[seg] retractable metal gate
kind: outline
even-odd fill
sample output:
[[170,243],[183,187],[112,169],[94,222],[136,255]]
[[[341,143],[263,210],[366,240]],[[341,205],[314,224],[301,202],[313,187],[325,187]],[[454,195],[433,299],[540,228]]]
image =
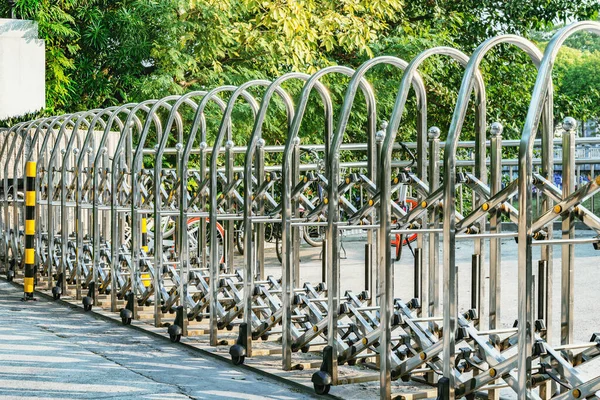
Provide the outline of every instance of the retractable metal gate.
[[[497,36],[482,43],[470,57],[451,47],[428,48],[409,62],[390,56],[375,57],[354,70],[341,66],[328,67],[313,74],[290,73],[272,81],[256,80],[243,84],[25,122],[1,132],[0,259],[4,276],[24,284],[24,301],[34,297],[34,287],[50,290],[55,298],[79,299],[87,312],[97,306],[119,312],[123,325],[140,318],[167,330],[173,342],[192,336],[212,347],[225,346],[235,365],[257,357],[280,362],[283,370],[308,372],[316,392],[323,395],[336,385],[378,381],[382,400],[394,397],[392,382],[414,380],[433,387],[437,399],[472,398],[482,393],[495,400],[505,389],[524,399],[596,398],[600,387],[598,368],[581,370],[600,356],[600,334],[594,334],[588,343],[574,343],[575,245],[586,244],[600,250],[600,238],[576,238],[575,220],[600,234],[600,218],[582,204],[600,191],[600,177],[576,183],[576,120],[565,118],[561,143],[562,187],[552,180],[555,164],[552,69],[557,52],[568,37],[581,30],[600,34],[598,22],[577,22],[557,32],[543,53],[530,41],[514,35]],[[516,46],[528,55],[538,72],[519,146],[517,175],[505,173],[503,126],[486,122],[486,87],[478,67],[488,52],[502,43]],[[431,57],[446,57],[464,67],[464,75],[447,135],[427,120],[427,89],[418,68]],[[518,252],[518,309],[513,326],[502,326],[502,251],[512,245]],[[369,71],[380,65],[392,66],[401,80],[389,122],[377,119],[378,97],[369,82]],[[364,245],[364,283],[360,292],[345,290],[342,263],[345,233],[359,231]],[[461,241],[473,242],[467,308],[460,310],[458,304],[466,292],[458,290],[457,244]],[[316,92],[324,113],[318,143],[308,143],[301,129],[312,92]],[[405,245],[414,254],[410,292],[404,293],[394,286],[395,265]],[[470,164],[460,160],[461,134],[471,104],[475,104],[475,137]],[[264,123],[276,106],[284,112],[277,123],[286,128],[277,145],[263,139]],[[317,281],[301,282],[301,273],[308,264],[301,253],[310,243],[321,256]],[[323,78],[338,75],[347,80],[344,97],[336,105]],[[347,128],[352,113],[364,112],[365,142],[355,141]],[[396,137],[408,114],[416,120],[414,143],[401,143]],[[560,338],[553,338],[553,296],[560,296]],[[560,262],[560,294],[552,294],[553,263]],[[534,271],[532,246],[541,246],[541,256]],[[366,104],[362,112],[354,105],[359,89]],[[416,97],[416,110],[407,109],[411,88]],[[503,221],[515,223],[516,232],[502,231]],[[342,152],[353,152],[355,161],[343,161]],[[458,208],[466,191],[471,206]],[[292,91],[292,80],[304,85],[299,93]],[[557,220],[562,228],[558,238],[552,228]],[[561,248],[560,260],[552,257],[555,245]],[[304,355],[309,352],[319,354],[318,361]],[[534,166],[534,147],[539,154]]]

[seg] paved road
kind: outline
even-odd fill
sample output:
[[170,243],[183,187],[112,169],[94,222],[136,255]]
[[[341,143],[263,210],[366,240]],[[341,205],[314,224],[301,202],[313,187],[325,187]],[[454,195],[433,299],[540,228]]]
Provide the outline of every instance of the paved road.
[[230,364],[203,357],[167,342],[129,328],[120,326],[42,299],[36,302],[21,303],[21,292],[9,283],[0,280],[0,399],[164,399],[307,399],[312,397],[299,392],[294,388],[247,371],[233,368]]

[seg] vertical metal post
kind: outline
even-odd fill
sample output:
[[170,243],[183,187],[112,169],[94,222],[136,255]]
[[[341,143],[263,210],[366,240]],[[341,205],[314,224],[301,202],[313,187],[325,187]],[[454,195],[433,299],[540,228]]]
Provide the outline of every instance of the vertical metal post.
[[[299,255],[300,239],[300,227],[294,226],[291,230],[291,241],[292,263],[293,279],[291,289],[292,290],[300,285],[300,259]],[[291,187],[292,189],[298,184],[298,180],[300,168],[300,142],[299,138],[295,138],[298,139],[294,142],[292,168]],[[299,203],[295,200],[291,198],[291,207],[292,217],[297,217],[298,215]]]
[[[225,259],[225,266],[228,273],[235,270],[234,263],[234,244],[235,220],[227,220],[222,224],[225,229],[225,232],[223,240],[224,247],[223,252]],[[227,183],[231,185],[233,183],[235,176],[233,169],[234,169],[234,155],[233,148],[235,144],[232,140],[228,140],[225,144],[225,174],[227,178]],[[227,194],[229,196],[225,200],[226,208],[227,212],[231,212],[233,207],[233,198]],[[229,135],[231,135],[231,130],[229,130]]]
[[[562,244],[561,262],[561,344],[567,344],[572,343],[573,338],[574,288],[574,244]],[[563,154],[563,186],[562,191],[563,199],[567,197],[575,191],[575,142],[577,122],[572,117],[567,117],[563,122],[563,128],[565,131],[562,138]],[[572,211],[567,211],[563,214],[562,221],[562,239],[570,239],[574,238],[574,230],[575,216]]]
[[[501,261],[501,238],[494,237],[490,239],[490,254],[489,258],[490,262],[489,271],[489,319],[488,323],[489,329],[495,329],[500,326],[501,316],[501,274],[502,270]],[[491,124],[490,132],[491,136],[490,143],[490,197],[495,196],[502,188],[502,138],[503,126],[498,121]],[[502,214],[500,209],[490,210],[490,233],[495,234],[501,232],[501,222]],[[499,400],[501,391],[494,389],[488,391],[488,400]]]
[[[253,273],[252,280],[254,279],[256,263],[258,265],[258,273],[259,279],[263,280],[265,276],[265,259],[264,255],[265,251],[265,223],[261,223],[256,225],[256,245],[251,248],[256,251],[256,253],[251,265]],[[262,138],[258,140],[255,156],[255,161],[256,165],[255,172],[256,178],[259,186],[265,179],[265,171],[264,150],[265,142]],[[258,215],[264,215],[265,211],[265,203],[262,195],[260,198],[256,199],[257,211]],[[244,226],[245,234],[251,237],[252,233],[252,224],[249,226]],[[246,182],[251,184],[252,180],[247,178]],[[250,290],[253,290],[254,285],[250,285]]]
[[[489,296],[489,329],[495,329],[500,326],[501,312],[501,239],[496,237],[490,239],[490,273]],[[502,190],[502,138],[503,126],[498,121],[491,124],[490,163],[490,169],[491,179],[490,196],[492,197]],[[501,232],[501,213],[499,209],[491,210],[490,223],[490,233],[495,234]]]
[[[439,284],[439,233],[429,233],[429,242],[428,271],[429,275],[428,280],[428,295],[429,299],[428,306],[428,317],[438,316],[440,303]],[[432,193],[439,188],[440,182],[440,129],[434,126],[428,130],[429,150],[429,191]],[[439,214],[436,207],[432,207],[428,214],[429,228],[434,229],[439,227]]]
[[[414,250],[414,291],[413,296],[418,299],[422,300],[422,271],[423,255],[422,248],[416,247]],[[402,240],[398,245],[402,246]]]
[[[372,261],[369,267],[369,271],[365,270],[365,274],[369,273],[368,280],[365,281],[365,287],[368,283],[368,289],[372,295],[371,306],[374,301],[376,305],[379,305],[379,296],[375,295],[380,284],[381,275],[380,274],[380,264],[381,254],[379,254],[379,243],[377,243],[380,239],[376,230],[373,234],[375,238],[374,239],[377,245],[377,251],[371,251],[370,257]],[[377,166],[381,166],[381,159],[385,156],[382,152],[383,141],[384,141],[388,124],[385,120],[381,125],[381,130],[376,133],[376,144]],[[380,207],[376,207],[376,219],[382,223],[380,216]],[[378,182],[375,176],[374,181]],[[384,199],[380,198],[380,203]]]
[[[538,318],[544,320],[546,325],[546,331],[542,333],[544,338],[548,343],[552,342],[553,321],[552,314],[553,268],[553,246],[542,246],[541,251],[541,259],[539,263],[539,269],[538,280],[539,284],[538,291],[540,295],[538,303]],[[543,127],[541,159],[542,157],[541,174],[551,181],[554,171],[554,124],[552,94],[548,94],[542,118],[542,129]],[[548,382],[540,387],[540,395],[543,399],[552,397],[551,383]],[[552,209],[553,201],[549,196],[543,196],[541,212],[544,213]],[[553,237],[553,224],[548,224],[547,229],[548,237]]]

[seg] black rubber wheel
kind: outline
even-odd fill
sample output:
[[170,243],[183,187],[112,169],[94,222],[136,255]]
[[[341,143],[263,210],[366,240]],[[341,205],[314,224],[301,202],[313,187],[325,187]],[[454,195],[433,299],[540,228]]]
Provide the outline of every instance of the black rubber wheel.
[[232,356],[232,363],[235,365],[240,365],[244,364],[245,358],[245,356]]
[[170,338],[171,342],[175,343],[180,342],[181,336],[182,335],[171,335]]
[[319,395],[324,395],[328,394],[330,389],[331,385],[327,385],[313,384],[314,386],[315,393]]
[[269,334],[264,334],[260,336],[260,339],[264,341],[267,341],[269,338]]
[[310,346],[304,346],[302,347],[301,348],[301,352],[304,353],[308,353],[310,349]]

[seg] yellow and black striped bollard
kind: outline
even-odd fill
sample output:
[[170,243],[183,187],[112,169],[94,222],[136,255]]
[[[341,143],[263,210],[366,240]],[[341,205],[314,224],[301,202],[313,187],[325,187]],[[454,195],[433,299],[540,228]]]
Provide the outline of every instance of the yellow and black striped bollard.
[[[147,217],[143,216],[141,220],[141,242],[142,246],[141,247],[144,253],[148,253],[148,242],[147,221]],[[150,273],[147,271],[141,273],[142,282],[145,288],[150,287],[151,281],[150,283],[151,278]]]
[[26,164],[26,178],[25,187],[26,191],[25,200],[25,266],[24,289],[24,301],[33,300],[35,276],[35,249],[34,245],[35,237],[35,217],[36,195],[35,189],[36,171],[36,162],[28,161]]

